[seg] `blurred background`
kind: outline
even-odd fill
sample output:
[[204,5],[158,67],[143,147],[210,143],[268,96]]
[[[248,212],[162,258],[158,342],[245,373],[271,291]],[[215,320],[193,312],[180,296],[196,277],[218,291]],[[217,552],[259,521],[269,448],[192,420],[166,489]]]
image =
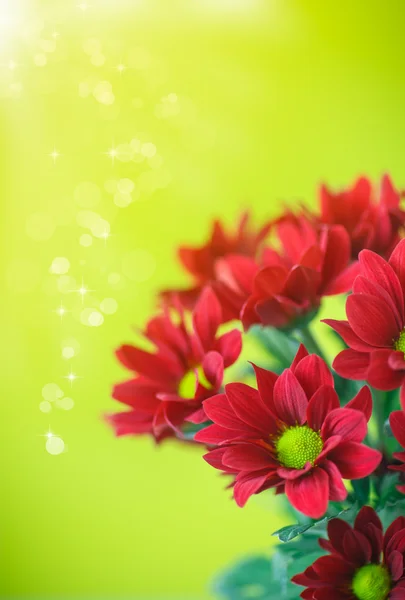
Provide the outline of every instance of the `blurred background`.
[[2,466],[0,588],[1,598],[210,598],[208,583],[215,573],[245,554],[271,551],[271,533],[289,520],[272,494],[256,497],[241,511],[231,500],[223,478],[201,460],[201,449],[169,443],[156,448],[150,439],[115,439],[102,417],[120,407],[109,397],[112,384],[127,377],[112,353],[119,344],[135,340],[135,332],[154,311],[156,292],[163,287],[187,282],[174,257],[179,243],[199,244],[206,238],[212,216],[220,216],[231,228],[242,208],[252,206],[256,222],[277,212],[285,201],[315,203],[317,186],[322,179],[339,188],[363,172],[374,178],[389,170],[398,186],[405,186],[405,90],[403,36],[405,5],[402,0],[366,0],[332,2],[281,0],[0,0],[0,161],[2,309],[1,346],[2,427],[0,461]]

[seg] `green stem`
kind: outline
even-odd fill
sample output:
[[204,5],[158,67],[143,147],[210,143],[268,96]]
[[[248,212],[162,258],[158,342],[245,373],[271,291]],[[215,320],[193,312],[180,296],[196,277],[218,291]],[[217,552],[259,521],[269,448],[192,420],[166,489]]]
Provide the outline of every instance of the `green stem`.
[[310,330],[308,326],[296,330],[296,335],[302,342],[310,353],[316,354],[322,358],[327,362],[324,354],[321,348],[313,335]]

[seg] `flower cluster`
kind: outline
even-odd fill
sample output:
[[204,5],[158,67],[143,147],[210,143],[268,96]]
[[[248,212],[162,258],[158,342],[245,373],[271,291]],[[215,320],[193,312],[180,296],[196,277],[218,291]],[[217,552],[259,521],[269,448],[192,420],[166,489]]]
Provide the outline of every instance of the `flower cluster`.
[[[231,234],[216,220],[209,241],[201,247],[181,247],[178,256],[193,280],[188,289],[168,288],[159,295],[160,310],[146,325],[140,345],[124,345],[116,351],[119,361],[132,372],[132,378],[114,386],[113,397],[128,407],[125,411],[107,416],[117,435],[149,434],[158,443],[168,437],[205,446],[205,462],[229,477],[234,499],[242,508],[250,497],[270,489],[285,496],[290,506],[306,518],[328,520],[333,509],[358,509],[353,528],[345,519],[330,519],[327,526],[328,539],[319,539],[320,548],[328,552],[291,581],[306,588],[300,596],[307,600],[405,600],[405,516],[394,519],[384,536],[381,521],[372,507],[384,508],[387,498],[400,502],[405,492],[405,239],[401,238],[405,223],[400,194],[385,175],[376,195],[369,180],[362,176],[350,189],[335,193],[321,186],[319,211],[285,209],[284,213],[255,229],[246,213]],[[346,320],[324,319],[324,336],[315,341],[310,327],[327,296],[346,294]],[[241,359],[242,340],[248,339],[263,346],[269,355],[260,366]],[[321,347],[332,339],[332,329],[340,349],[330,368]]]

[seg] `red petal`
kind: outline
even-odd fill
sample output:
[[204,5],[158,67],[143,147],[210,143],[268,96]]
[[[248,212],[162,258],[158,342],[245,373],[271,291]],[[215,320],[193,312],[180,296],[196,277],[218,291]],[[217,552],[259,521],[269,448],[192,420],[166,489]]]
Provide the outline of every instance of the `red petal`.
[[235,329],[228,332],[218,338],[215,344],[215,350],[221,354],[223,358],[225,369],[235,363],[239,356],[242,348],[242,339],[241,332]]
[[324,361],[318,356],[313,354],[305,358],[303,358],[297,366],[294,373],[305,392],[309,400],[317,390],[317,389],[323,385],[334,387],[334,382],[332,374]]
[[352,530],[351,526],[345,521],[339,518],[335,518],[328,522],[327,529],[329,539],[334,549],[340,554],[344,555],[343,540],[344,536],[346,532]]
[[157,354],[146,352],[130,345],[124,345],[115,352],[117,356],[124,366],[145,376],[153,380],[165,382],[178,378],[182,376],[182,369],[179,363],[169,360],[164,359]]
[[393,589],[390,593],[389,599],[392,600],[405,600],[405,590],[402,586],[400,587],[397,586],[397,587]]
[[320,466],[329,476],[329,498],[331,501],[335,501],[339,502],[345,500],[348,494],[347,490],[343,483],[341,475],[338,469],[334,463],[328,460],[323,460]]
[[212,349],[217,330],[222,321],[222,313],[220,304],[216,296],[210,287],[206,287],[203,291],[193,313],[193,323],[194,329],[205,351]]
[[397,581],[399,579],[403,576],[404,568],[404,563],[402,554],[397,551],[393,551],[387,559],[387,562],[390,572],[393,581]]
[[359,261],[362,267],[362,274],[370,281],[382,287],[389,294],[398,310],[403,322],[404,316],[404,297],[399,280],[392,266],[377,254],[369,250],[363,250],[359,255]]
[[203,406],[208,418],[218,425],[219,425],[228,429],[234,429],[242,432],[247,429],[245,423],[237,417],[228,400],[225,394],[219,394],[204,401]]
[[244,422],[261,432],[266,436],[276,432],[277,430],[274,419],[261,401],[258,391],[245,384],[239,383],[231,383],[225,386],[226,394],[231,407],[237,416]]
[[218,352],[212,351],[206,354],[203,360],[202,365],[203,370],[206,377],[208,381],[213,387],[215,391],[218,390],[221,385],[223,380],[224,368],[224,364],[222,356]]
[[405,412],[401,411],[395,411],[390,414],[389,419],[391,428],[396,439],[403,448],[405,448]]
[[289,500],[294,507],[305,515],[315,519],[323,516],[327,510],[329,495],[329,479],[326,472],[319,468],[313,470],[308,474],[298,479],[292,480],[286,480],[285,491]]
[[405,370],[405,362],[404,353],[400,351],[396,351],[391,353],[388,357],[388,364],[391,369],[401,371]]
[[359,567],[369,562],[371,557],[371,546],[367,538],[360,532],[351,530],[344,533],[343,545],[345,556],[349,561]]
[[343,442],[349,441],[358,442],[362,442],[367,433],[367,423],[364,414],[357,410],[342,408],[338,408],[331,411],[327,416],[323,424],[321,432],[322,438],[325,440],[333,436],[341,436]]
[[341,272],[345,269],[348,264],[350,259],[351,249],[350,239],[346,230],[341,225],[334,225],[324,229],[321,235],[321,240],[320,244],[324,251],[324,260],[322,270],[322,275],[323,289],[326,289]]
[[313,567],[320,579],[326,583],[338,585],[340,586],[344,580],[352,575],[354,567],[341,558],[336,556],[324,556],[319,558],[314,562]]
[[234,488],[234,497],[236,502],[238,506],[243,507],[246,503],[250,496],[256,493],[262,486],[266,481],[268,474],[260,475],[255,473],[251,474],[238,476]]
[[369,524],[365,526],[363,532],[366,536],[371,544],[372,550],[371,562],[377,563],[380,561],[381,553],[383,545],[383,535],[382,530],[378,529],[373,523],[369,523]]
[[309,426],[316,431],[320,430],[325,419],[332,410],[340,407],[339,398],[334,388],[328,385],[322,385],[314,394],[308,403],[307,412],[307,421]]
[[256,471],[266,469],[273,472],[277,466],[277,464],[266,449],[247,443],[228,447],[223,457],[223,463],[228,467],[235,471]]
[[405,297],[405,240],[401,240],[397,245],[393,251],[389,260],[389,264],[394,270],[398,278],[402,288]]
[[380,299],[368,294],[353,294],[347,298],[346,307],[346,311],[350,326],[359,337],[368,344],[378,347],[392,347],[393,340],[397,338],[399,334],[398,326],[394,315],[389,305]]
[[[356,279],[353,285],[353,294],[368,294],[376,297],[380,299],[388,305],[395,316],[398,327],[402,330],[404,317],[402,304],[398,305],[387,290],[376,282],[368,279],[360,274]],[[400,293],[402,296],[402,290],[398,283]]]
[[219,470],[226,472],[233,473],[227,466],[223,464],[223,456],[227,449],[228,448],[218,448],[212,450],[208,453],[203,456],[204,460],[213,467]]
[[384,536],[384,553],[388,552],[387,551],[387,547],[393,537],[399,532],[405,529],[405,517],[402,516],[395,519],[387,529]]
[[313,600],[352,600],[352,596],[350,596],[345,593],[329,587],[326,589],[317,589],[312,596]]
[[241,435],[241,432],[236,430],[225,428],[215,424],[213,424],[197,432],[194,439],[199,442],[208,444],[209,445],[217,445],[233,441],[236,439],[240,439]]
[[292,363],[290,368],[295,374],[295,369],[296,369],[301,360],[307,356],[309,356],[309,354],[307,350],[303,344],[300,344],[300,345]]
[[255,372],[257,383],[258,390],[262,401],[271,411],[273,413],[275,413],[273,398],[273,394],[274,386],[278,378],[277,374],[271,371],[262,368],[252,363]]
[[389,360],[394,351],[395,350],[381,349],[371,353],[369,367],[366,374],[366,378],[369,384],[379,390],[392,390],[400,387],[405,377],[405,372],[391,369],[389,365]]
[[348,321],[331,319],[325,319],[321,321],[328,325],[338,333],[346,344],[351,348],[360,352],[367,352],[372,351],[373,347],[366,343],[354,333]]
[[365,477],[371,474],[377,467],[380,463],[382,457],[380,452],[359,443],[350,441],[341,444],[336,448],[331,451],[328,457],[331,461],[335,463],[344,479],[357,479]]
[[344,293],[350,291],[352,288],[353,283],[356,277],[358,276],[360,269],[358,262],[354,262],[341,272],[331,283],[327,285],[323,291],[323,295],[330,296]]
[[297,469],[282,467],[277,468],[277,473],[281,479],[296,479],[300,477],[311,470],[312,466],[310,462],[307,462],[304,468],[301,469]]
[[279,266],[270,266],[262,269],[257,273],[254,282],[254,294],[263,298],[268,298],[281,292],[284,286],[288,273],[286,268]]
[[370,361],[370,354],[356,351],[351,349],[345,349],[337,355],[333,362],[333,367],[339,375],[347,379],[364,380],[366,377]]
[[308,401],[305,393],[297,379],[290,369],[285,369],[276,382],[274,388],[274,406],[278,417],[285,423],[289,425],[303,424],[306,419],[306,412]]
[[363,386],[360,390],[355,397],[346,404],[346,408],[354,409],[361,411],[364,415],[367,422],[370,420],[372,413],[372,407],[373,409],[371,391],[367,386]]
[[274,298],[256,304],[255,310],[259,317],[262,324],[277,327],[282,327],[290,323],[295,317],[295,312],[289,307],[284,305],[284,304],[281,300]]
[[369,506],[363,506],[360,510],[355,520],[354,527],[356,530],[366,534],[366,529],[369,524],[372,524],[380,531],[384,530],[380,519],[374,509]]

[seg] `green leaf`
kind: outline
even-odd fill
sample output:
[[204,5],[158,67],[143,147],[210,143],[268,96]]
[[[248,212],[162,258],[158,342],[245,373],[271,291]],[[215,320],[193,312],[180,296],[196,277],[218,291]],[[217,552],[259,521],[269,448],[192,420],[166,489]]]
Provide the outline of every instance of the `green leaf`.
[[299,346],[298,342],[284,332],[278,329],[270,327],[263,327],[255,324],[249,331],[253,336],[257,338],[260,342],[268,351],[272,355],[284,366],[289,367],[294,358]]
[[404,496],[397,490],[398,480],[398,473],[387,473],[383,477],[376,480],[376,491],[378,496],[377,509],[382,509],[385,505],[390,504],[396,504]]
[[257,556],[245,559],[234,565],[224,572],[214,581],[213,588],[213,592],[225,598],[231,600],[246,600],[254,598],[256,600],[268,600],[272,593],[276,593],[282,599],[280,577],[275,578],[271,566],[271,561],[269,557]]
[[351,481],[352,486],[358,501],[359,506],[367,504],[369,499],[370,491],[370,477],[366,477],[361,479]]
[[286,526],[275,532],[271,535],[278,537],[280,541],[286,543],[307,531],[312,529],[316,527],[320,527],[327,524],[327,522],[334,518],[345,516],[349,516],[350,512],[354,510],[355,505],[344,509],[334,514],[329,514],[317,521],[312,520],[308,523],[304,524],[298,524]]

